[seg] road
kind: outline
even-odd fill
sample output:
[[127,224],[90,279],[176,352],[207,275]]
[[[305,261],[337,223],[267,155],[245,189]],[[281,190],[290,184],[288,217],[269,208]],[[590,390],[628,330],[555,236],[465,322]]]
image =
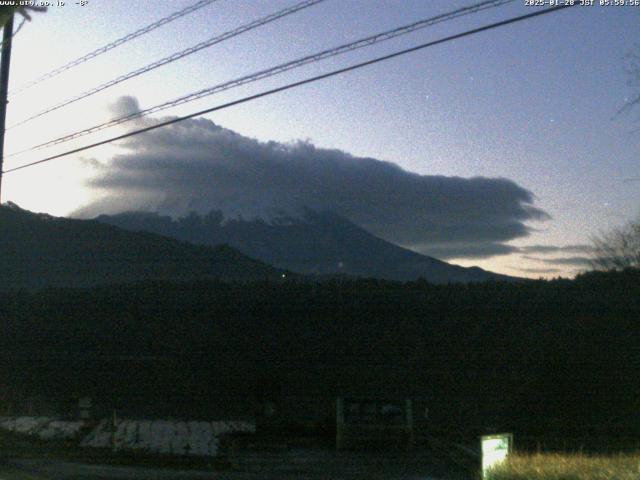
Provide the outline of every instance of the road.
[[389,454],[360,453],[356,454],[342,453],[326,450],[300,449],[286,453],[286,458],[281,454],[256,453],[242,456],[231,471],[178,470],[140,467],[99,465],[50,459],[19,459],[9,460],[4,470],[0,469],[0,480],[199,480],[203,479],[214,480],[288,480],[292,479],[307,480],[357,480],[361,479],[410,480],[465,480],[470,477],[434,464],[419,455],[403,453]]

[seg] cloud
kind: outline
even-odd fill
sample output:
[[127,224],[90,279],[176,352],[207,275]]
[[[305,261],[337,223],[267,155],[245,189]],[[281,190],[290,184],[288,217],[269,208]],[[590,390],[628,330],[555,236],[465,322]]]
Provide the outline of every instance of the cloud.
[[516,270],[528,273],[538,273],[542,274],[557,273],[561,271],[560,269],[556,268],[527,268],[511,267]]
[[497,242],[492,242],[488,241],[482,242],[461,242],[454,239],[447,243],[437,244],[425,249],[429,255],[439,258],[486,258],[494,256],[511,254],[519,251],[517,247]]
[[526,259],[546,263],[544,264],[570,266],[583,267],[592,265],[593,259],[589,257],[579,256],[560,257],[550,258],[543,258],[532,256],[526,255],[521,256]]
[[[370,158],[355,157],[343,151],[317,148],[309,142],[290,143],[260,142],[223,128],[202,117],[129,138],[120,144],[125,150],[97,172],[89,185],[98,190],[102,198],[75,213],[87,217],[133,210],[149,210],[172,215],[182,215],[192,210],[203,213],[218,208],[228,216],[242,215],[246,217],[268,216],[277,211],[298,215],[306,208],[334,211],[376,235],[394,243],[443,258],[486,257],[514,252],[515,248],[504,242],[528,236],[530,229],[526,222],[546,220],[549,215],[534,206],[534,195],[509,179],[480,177],[468,178],[421,175],[404,170],[395,164]],[[113,108],[122,113],[139,108],[135,98],[127,97]],[[138,121],[138,127],[152,122],[146,119]]]
[[591,246],[582,244],[575,245],[567,245],[563,246],[547,245],[531,245],[520,247],[516,250],[523,253],[536,253],[549,254],[563,252],[575,252],[579,253],[588,252],[593,248]]
[[564,257],[548,259],[543,260],[546,263],[556,265],[561,265],[583,267],[592,265],[592,260],[590,257],[574,256],[569,257]]
[[136,113],[140,111],[140,107],[137,98],[130,96],[122,96],[116,101],[109,105],[109,109],[115,118],[127,116]]
[[[568,267],[583,268],[592,266],[592,259],[589,255],[593,250],[592,246],[584,244],[572,244],[563,246],[551,245],[531,245],[520,247],[517,250],[523,259],[530,260],[558,267]],[[552,273],[560,270],[555,268],[549,269],[544,269],[533,268],[520,270],[532,273]],[[557,256],[558,254],[574,253],[583,255],[563,256]]]

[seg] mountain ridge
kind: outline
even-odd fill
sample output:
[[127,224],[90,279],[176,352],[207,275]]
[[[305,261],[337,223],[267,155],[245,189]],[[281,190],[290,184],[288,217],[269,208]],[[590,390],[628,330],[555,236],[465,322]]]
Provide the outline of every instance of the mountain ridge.
[[200,280],[245,281],[280,278],[285,272],[250,258],[228,245],[207,246],[197,245],[147,232],[132,232],[100,222],[65,218],[27,211],[12,203],[0,205],[0,263],[3,267],[0,271],[0,288],[7,289],[58,287],[82,287],[113,283],[127,283],[148,280],[168,280],[181,281]]
[[248,220],[241,218],[225,218],[222,212],[213,210],[203,216],[194,212],[177,219],[150,212],[127,212],[114,215],[100,215],[94,220],[133,231],[147,231],[193,243],[209,245],[226,243],[250,256],[272,265],[306,275],[342,275],[379,278],[388,280],[409,281],[421,278],[434,283],[491,281],[512,281],[520,279],[487,271],[477,267],[460,267],[401,247],[375,236],[352,222],[330,211],[320,212],[307,209],[302,217],[281,216],[266,220],[259,218]]

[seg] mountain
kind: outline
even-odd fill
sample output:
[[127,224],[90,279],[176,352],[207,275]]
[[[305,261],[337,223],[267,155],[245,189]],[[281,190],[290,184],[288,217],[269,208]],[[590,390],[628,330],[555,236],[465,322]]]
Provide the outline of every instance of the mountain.
[[263,220],[225,219],[221,212],[213,211],[203,216],[194,213],[178,219],[147,212],[129,212],[110,216],[104,215],[97,217],[97,221],[133,231],[147,231],[198,244],[212,245],[226,243],[251,256],[273,265],[304,274],[332,275],[340,274],[405,281],[423,278],[434,283],[465,282],[492,280],[513,280],[514,278],[489,272],[476,267],[466,268],[450,264],[403,248],[376,237],[343,217],[330,212],[320,213],[308,210],[302,219],[284,216],[268,221]]
[[190,244],[151,233],[131,232],[103,223],[87,220],[76,220],[29,212],[8,202],[0,207],[0,289],[75,286],[81,287],[109,283],[120,283],[152,279],[181,281],[201,279],[213,279],[243,281],[281,277],[284,272],[252,259],[225,244],[214,247]]

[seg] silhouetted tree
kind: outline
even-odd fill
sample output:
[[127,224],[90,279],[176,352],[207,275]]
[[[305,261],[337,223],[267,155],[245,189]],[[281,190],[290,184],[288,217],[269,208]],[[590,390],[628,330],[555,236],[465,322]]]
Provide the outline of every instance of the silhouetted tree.
[[637,221],[629,223],[608,233],[598,236],[593,239],[593,243],[592,262],[595,268],[606,270],[623,270],[629,268],[640,268],[640,218]]

